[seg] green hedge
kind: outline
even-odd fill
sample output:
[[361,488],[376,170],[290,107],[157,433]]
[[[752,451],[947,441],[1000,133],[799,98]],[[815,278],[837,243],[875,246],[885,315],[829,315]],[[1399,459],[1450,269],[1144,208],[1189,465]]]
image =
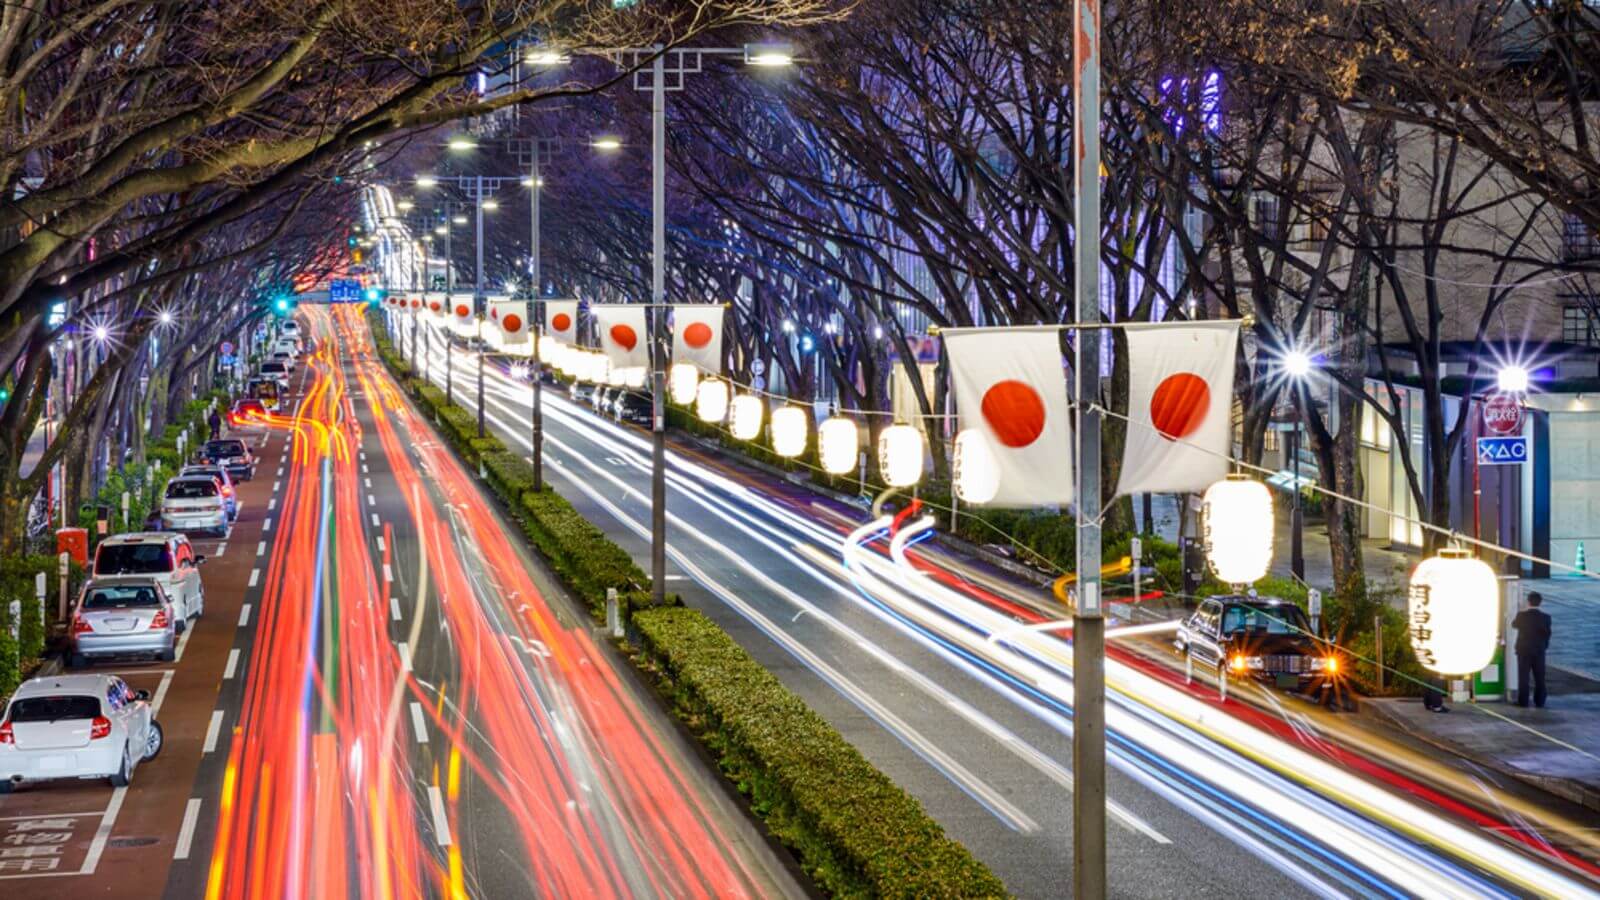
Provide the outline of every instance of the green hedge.
[[[480,460],[487,482],[567,587],[582,598],[596,618],[603,617],[606,588],[617,587],[643,640],[643,652],[634,659],[655,677],[682,717],[766,821],[773,834],[794,850],[807,872],[827,894],[915,898],[1005,896],[1004,884],[926,814],[917,801],[882,774],[836,731],[702,613],[677,605],[651,607],[650,579],[624,551],[552,489],[533,490],[533,467],[501,446],[475,446],[475,421],[472,440],[451,440],[464,457]],[[380,318],[369,313],[369,322],[381,358],[421,401],[449,420],[441,391],[406,378],[406,366],[388,348]]]
[[1005,896],[1003,884],[924,812],[919,803],[880,772],[837,732],[707,617],[695,610],[679,607],[640,611],[633,620],[641,636],[641,652],[680,715],[717,756],[724,771],[749,798],[774,835],[795,851],[807,872],[827,894],[909,898]]

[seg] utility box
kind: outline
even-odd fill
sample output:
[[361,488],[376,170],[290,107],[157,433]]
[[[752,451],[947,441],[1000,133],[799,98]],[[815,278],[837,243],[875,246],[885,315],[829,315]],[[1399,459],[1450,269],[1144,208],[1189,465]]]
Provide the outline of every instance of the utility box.
[[86,566],[88,561],[88,532],[86,528],[59,528],[56,533],[57,543],[57,553],[66,553],[77,563],[81,566]]

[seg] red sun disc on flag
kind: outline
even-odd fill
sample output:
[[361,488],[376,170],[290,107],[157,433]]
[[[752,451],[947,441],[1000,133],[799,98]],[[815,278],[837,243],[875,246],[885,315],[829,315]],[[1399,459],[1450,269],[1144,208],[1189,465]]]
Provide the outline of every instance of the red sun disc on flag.
[[498,320],[499,318],[498,309],[491,307],[490,314],[491,319]]
[[997,439],[1006,447],[1021,448],[1030,445],[1042,434],[1045,423],[1045,407],[1037,391],[1026,383],[1015,380],[1005,380],[995,384],[986,391],[981,402],[982,415]]
[[440,310],[441,306],[440,302],[436,301],[432,301],[430,304],[430,309],[435,312],[437,312]]
[[568,313],[557,313],[551,320],[551,327],[558,331],[565,332],[570,328],[572,323],[571,318]]
[[515,333],[520,331],[522,326],[519,317],[514,314],[508,314],[502,321],[503,328],[508,332]]
[[626,350],[632,351],[637,343],[637,337],[635,331],[630,326],[623,324],[617,324],[612,326],[609,333],[612,340]]
[[455,309],[456,315],[458,317],[464,318],[468,316],[470,311],[469,307],[464,304],[458,304]]
[[700,349],[708,345],[713,337],[712,329],[706,324],[702,322],[694,322],[685,328],[683,337],[686,344],[691,348]]
[[1210,404],[1210,390],[1205,380],[1196,374],[1184,372],[1169,376],[1156,387],[1150,403],[1150,415],[1152,423],[1162,436],[1170,440],[1182,439],[1194,433],[1206,418]]

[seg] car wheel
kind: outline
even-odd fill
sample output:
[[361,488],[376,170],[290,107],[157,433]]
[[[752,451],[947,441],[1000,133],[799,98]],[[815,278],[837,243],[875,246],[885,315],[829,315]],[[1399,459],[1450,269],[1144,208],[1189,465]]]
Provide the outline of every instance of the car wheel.
[[159,722],[152,719],[147,732],[146,748],[141,760],[146,762],[155,759],[164,746],[164,732]]
[[192,614],[192,618],[197,619],[201,617],[204,613],[205,599],[203,591],[198,595],[196,608]]
[[9,779],[0,780],[0,795],[9,794],[14,790],[14,782]]
[[125,748],[118,772],[110,776],[109,781],[112,787],[117,788],[126,787],[130,783],[131,777],[131,764]]
[[175,662],[176,654],[174,649],[167,649],[160,652],[157,657],[158,661],[168,663]]
[[84,668],[89,665],[89,661],[87,657],[80,653],[72,653],[69,658],[67,667],[75,669]]
[[185,619],[179,618],[175,624],[175,633],[181,635],[187,628],[187,623]]

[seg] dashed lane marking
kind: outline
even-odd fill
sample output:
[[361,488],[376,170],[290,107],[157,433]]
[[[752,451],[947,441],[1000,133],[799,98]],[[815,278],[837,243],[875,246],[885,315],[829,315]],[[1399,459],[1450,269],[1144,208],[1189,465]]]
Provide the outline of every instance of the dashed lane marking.
[[452,841],[442,795],[437,785],[429,785],[428,790],[430,808],[437,840],[440,846],[450,846]]
[[373,527],[381,527],[381,523],[379,517],[376,513],[371,513],[371,520]]
[[224,680],[230,680],[235,677],[240,657],[240,648],[232,648],[228,655],[223,676]]
[[247,587],[254,587],[258,585],[260,571],[259,568],[254,568],[251,572],[248,582]]
[[401,609],[399,603],[398,598],[391,596],[390,602],[391,612],[391,616],[394,621],[400,621],[402,617]]
[[192,798],[188,801],[172,859],[179,860],[184,860],[188,858],[191,851],[194,832],[197,824],[202,802],[202,798]]
[[252,608],[252,604],[246,603],[242,605],[238,623],[238,627],[243,628],[248,626],[250,616]]
[[262,532],[265,533],[271,530],[272,519],[269,517],[264,520]]
[[397,647],[401,661],[402,672],[410,673],[412,669],[411,656],[409,647],[406,642],[397,642]]
[[416,741],[420,744],[425,744],[429,742],[424,715],[420,703],[413,700],[410,704],[410,712]]
[[256,554],[258,556],[264,555],[266,549],[266,545],[265,540],[258,542]]
[[212,712],[205,736],[202,751],[207,754],[215,752],[224,716],[224,710],[217,709]]

